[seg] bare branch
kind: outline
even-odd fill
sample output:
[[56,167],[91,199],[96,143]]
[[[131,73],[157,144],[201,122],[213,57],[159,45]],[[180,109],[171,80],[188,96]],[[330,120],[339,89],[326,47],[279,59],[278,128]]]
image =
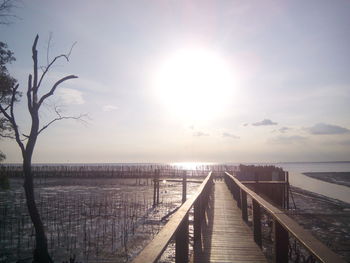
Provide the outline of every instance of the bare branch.
[[[50,32],[47,46],[47,50],[46,57],[47,62],[46,69],[50,63],[49,60],[49,52],[51,44],[52,36],[52,32]],[[40,84],[41,80],[40,82],[39,80],[39,86]],[[41,79],[43,78],[42,76]]]
[[[14,113],[13,109],[16,98],[17,90],[19,86],[19,84],[17,84],[12,90],[12,94],[10,103],[9,105],[10,113],[6,112],[8,111],[4,109],[0,103],[0,110],[1,112],[9,122],[10,122],[15,133],[15,137],[14,138],[23,152],[25,151],[25,150],[24,146],[20,137],[19,130],[15,120]],[[6,135],[5,134],[6,138],[13,138]],[[8,108],[7,106],[6,109]]]
[[4,134],[0,133],[0,137],[4,138],[15,139],[15,137],[9,134]]
[[5,108],[4,109],[0,103],[0,112],[4,115],[6,119],[12,123],[12,119],[11,116],[7,113],[7,109],[11,106],[9,105]]
[[37,85],[38,81],[38,63],[37,54],[37,50],[36,48],[39,37],[40,36],[36,35],[32,48],[33,69],[33,86],[32,84],[33,90],[33,105],[37,102],[36,99],[38,87]]
[[45,125],[38,131],[38,135],[52,124],[58,121],[63,120],[71,119],[80,121],[85,122],[84,118],[86,118],[89,116],[86,114],[81,114],[78,116],[61,116],[61,115],[57,109],[55,107],[56,114],[57,112],[58,117],[52,120]]
[[63,54],[62,54],[58,56],[56,56],[44,69],[43,67],[43,72],[41,76],[38,84],[38,88],[39,88],[43,79],[51,67],[57,60],[61,58],[65,58],[68,62],[69,61],[69,57],[67,55]]
[[49,49],[52,35],[50,33],[50,36],[47,49],[47,65],[44,69],[39,81],[37,89],[38,88],[39,88],[44,77],[57,60],[61,58],[65,58],[67,62],[69,62],[69,58],[73,49],[77,42],[74,42],[71,47],[68,53],[67,54],[63,54],[56,56],[50,63],[49,60]]
[[77,43],[77,41],[73,43],[67,55],[68,58],[68,60],[74,47]]
[[32,76],[33,75],[29,74],[28,79],[27,97],[28,107],[28,109],[31,113],[32,111],[33,106],[31,94],[32,88]]
[[67,76],[63,78],[62,78],[55,83],[49,92],[42,96],[40,100],[39,99],[38,108],[39,108],[43,102],[44,100],[53,95],[57,87],[62,83],[67,80],[71,79],[78,78],[78,77],[74,75],[70,75],[68,76]]
[[25,150],[25,149],[20,137],[18,126],[17,127],[16,121],[14,115],[13,106],[14,108],[14,103],[16,100],[16,96],[17,90],[19,86],[19,84],[17,84],[13,89],[13,91],[10,106],[10,115],[11,113],[12,122],[11,122],[15,133],[15,137],[16,141],[20,147],[23,153]]

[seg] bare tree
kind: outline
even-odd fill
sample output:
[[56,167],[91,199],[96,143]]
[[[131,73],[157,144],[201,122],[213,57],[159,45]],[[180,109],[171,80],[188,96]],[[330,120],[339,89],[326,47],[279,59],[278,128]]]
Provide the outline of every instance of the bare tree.
[[[38,58],[37,45],[39,37],[38,34],[35,38],[32,48],[33,70],[33,74],[29,74],[26,94],[28,111],[31,117],[30,134],[22,134],[17,124],[14,112],[14,107],[18,97],[18,91],[19,84],[16,84],[11,87],[11,95],[7,103],[0,102],[0,112],[9,123],[13,131],[13,135],[7,137],[13,137],[16,141],[21,151],[23,160],[24,185],[25,193],[29,214],[35,228],[36,238],[36,245],[34,251],[34,262],[47,263],[52,261],[48,252],[47,240],[43,224],[35,201],[32,169],[32,157],[38,136],[42,132],[55,122],[65,119],[81,119],[85,115],[81,115],[74,117],[66,116],[62,116],[59,110],[55,109],[57,116],[47,123],[41,126],[40,125],[39,110],[47,99],[55,94],[55,92],[62,83],[68,80],[78,78],[74,75],[68,75],[56,81],[48,90],[49,91],[40,97],[38,93],[45,77],[54,64],[61,59],[68,61],[72,48],[68,54],[62,54],[57,56],[47,63],[45,67],[39,67],[38,62]],[[37,72],[41,68],[41,73]]]

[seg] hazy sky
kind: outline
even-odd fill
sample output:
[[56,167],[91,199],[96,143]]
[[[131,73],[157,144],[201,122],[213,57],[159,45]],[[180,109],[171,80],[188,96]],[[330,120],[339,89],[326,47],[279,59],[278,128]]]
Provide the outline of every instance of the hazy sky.
[[[36,34],[40,36],[38,47],[42,66],[47,64],[47,41],[52,33],[49,57],[68,52],[72,44],[76,42],[68,64],[61,60],[51,71],[42,92],[59,77],[74,73],[80,78],[63,83],[55,97],[46,105],[41,114],[43,125],[53,117],[52,110],[53,105],[61,106],[67,116],[88,113],[90,118],[86,124],[68,120],[55,124],[40,135],[33,160],[37,162],[169,162],[192,161],[215,162],[250,162],[350,160],[350,0],[280,1],[181,1],[175,0],[139,1],[56,1],[22,0],[14,11],[19,18],[12,25],[0,27],[1,40],[7,43],[18,60],[9,67],[11,72],[19,81],[22,90],[26,89],[27,78],[32,68],[31,47]],[[20,150],[14,142],[1,140],[1,149],[7,156],[7,162],[21,162]],[[16,110],[18,121],[24,133],[30,118],[25,112],[25,95]]]

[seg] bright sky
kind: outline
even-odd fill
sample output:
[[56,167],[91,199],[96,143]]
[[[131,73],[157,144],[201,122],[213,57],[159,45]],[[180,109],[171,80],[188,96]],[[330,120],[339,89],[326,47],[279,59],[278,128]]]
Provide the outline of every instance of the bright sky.
[[[62,105],[66,115],[89,114],[88,124],[84,124],[70,120],[58,122],[41,134],[33,158],[34,162],[164,162],[198,161],[211,162],[335,161],[350,160],[350,0],[236,1],[187,1],[169,0],[143,1],[60,1],[22,0],[14,13],[20,18],[9,26],[0,26],[1,41],[6,42],[18,60],[10,66],[11,73],[19,80],[22,90],[26,89],[27,77],[32,68],[31,47],[36,34],[40,36],[38,47],[42,65],[46,65],[47,42],[52,32],[49,57],[69,51],[72,44],[76,42],[69,63],[62,61],[54,67],[46,82],[47,86],[58,78],[68,74],[75,74],[80,78],[65,82],[41,114],[43,124],[52,119],[52,105]],[[21,162],[20,150],[14,142],[1,140],[1,149],[7,156],[7,162]],[[30,118],[25,112],[25,95],[16,111],[18,122],[24,132]]]

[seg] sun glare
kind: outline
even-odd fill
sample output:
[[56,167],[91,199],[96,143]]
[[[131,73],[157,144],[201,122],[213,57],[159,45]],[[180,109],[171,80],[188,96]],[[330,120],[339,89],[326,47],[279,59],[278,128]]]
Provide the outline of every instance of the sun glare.
[[157,69],[154,80],[154,86],[156,95],[165,107],[173,114],[182,119],[193,120],[207,120],[215,117],[223,111],[232,97],[232,92],[234,88],[231,69],[226,61],[216,53],[209,50],[197,48],[179,50],[166,58]]

